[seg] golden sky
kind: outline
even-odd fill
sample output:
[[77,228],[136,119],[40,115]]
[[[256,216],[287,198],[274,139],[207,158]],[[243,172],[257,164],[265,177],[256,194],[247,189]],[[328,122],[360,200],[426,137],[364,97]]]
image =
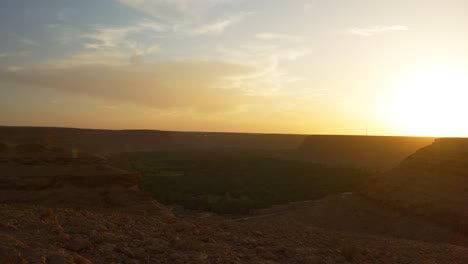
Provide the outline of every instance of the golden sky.
[[464,101],[468,94],[468,18],[468,1],[454,0],[394,0],[390,1],[360,0],[300,0],[294,1],[272,0],[155,0],[11,1],[0,2],[0,125],[45,126],[122,129],[160,129],[164,130],[323,134],[364,134],[391,135],[468,136],[468,125],[464,124],[468,109]]

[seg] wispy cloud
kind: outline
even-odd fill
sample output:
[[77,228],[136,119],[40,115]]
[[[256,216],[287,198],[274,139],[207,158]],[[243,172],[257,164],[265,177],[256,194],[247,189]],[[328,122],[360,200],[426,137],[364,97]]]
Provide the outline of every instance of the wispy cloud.
[[117,109],[117,106],[113,105],[100,105],[97,107],[107,110],[113,110]]
[[305,36],[295,35],[290,34],[272,33],[262,32],[264,33],[259,33],[255,35],[255,38],[260,40],[264,40],[283,41],[293,41],[297,42],[299,41],[303,41],[309,38],[310,37]]
[[269,45],[254,43],[244,44],[233,48],[223,48],[217,51],[221,57],[232,62],[245,63],[252,65],[261,70],[247,75],[228,77],[230,87],[242,89],[247,93],[253,95],[276,95],[282,90],[284,85],[294,79],[300,79],[300,77],[292,76],[283,70],[282,65],[283,61],[295,61],[309,52],[309,50],[303,47],[280,47],[276,45]]
[[167,29],[166,27],[158,23],[148,20],[143,20],[135,24],[127,26],[120,27],[96,26],[92,33],[86,34],[82,37],[92,41],[85,44],[86,48],[99,49],[110,49],[115,48],[122,46],[133,47],[134,49],[138,49],[139,45],[144,47],[139,47],[145,49],[151,49],[148,51],[153,51],[157,49],[154,45],[148,46],[129,39],[131,36],[136,34],[149,35],[166,31]]
[[205,34],[218,34],[223,33],[226,28],[240,21],[245,17],[248,15],[254,14],[252,13],[241,13],[241,14],[227,18],[227,19],[217,21],[217,22],[210,24],[203,25],[192,30],[192,34],[198,35]]
[[26,56],[30,54],[30,51],[24,50],[25,51],[9,52],[0,52],[0,59],[4,58],[17,57],[22,57]]
[[244,87],[226,88],[226,81],[230,78],[255,75],[260,69],[252,66],[219,61],[167,61],[154,64],[148,64],[142,65],[137,68],[128,66],[77,66],[59,69],[46,69],[42,68],[26,69],[16,71],[0,70],[0,84],[11,84],[26,85],[32,87],[52,89],[71,95],[85,95],[109,101],[109,105],[115,105],[111,102],[124,102],[136,104],[158,109],[191,109],[204,112],[217,112],[232,111],[243,105],[253,102],[253,96],[246,93]]
[[[48,25],[47,28],[61,28],[63,32],[59,35],[63,36],[63,41],[74,41],[81,40],[83,47],[83,51],[79,52],[49,63],[52,66],[60,68],[81,65],[110,65],[112,66],[134,64],[140,64],[144,61],[145,57],[158,52],[161,48],[157,41],[161,40],[157,37],[170,29],[161,24],[148,19],[145,19],[125,26],[118,26],[95,25],[90,32],[85,33],[70,29],[66,29],[59,25]],[[70,35],[71,32],[75,32],[71,38],[65,37]]]
[[20,37],[16,40],[20,43],[24,45],[37,46],[38,44],[37,42],[31,39],[23,37]]
[[45,24],[44,26],[44,30],[46,30],[50,35],[50,37],[61,44],[69,44],[73,43],[82,39],[82,36],[83,32],[77,28],[73,26],[61,23],[55,23],[51,24]]
[[313,9],[316,5],[316,3],[317,5],[316,0],[309,0],[304,3],[304,8],[305,10],[309,10]]
[[409,27],[402,25],[392,25],[388,26],[377,26],[365,28],[352,28],[348,29],[347,33],[349,34],[362,36],[367,37],[386,32],[395,31],[409,31]]
[[151,15],[172,31],[190,35],[220,34],[227,28],[240,21],[246,16],[253,13],[243,12],[227,17],[218,17],[218,19],[213,21],[211,11],[222,5],[230,5],[236,2],[244,1],[246,0],[116,0],[117,2]]
[[195,17],[200,17],[201,14],[207,10],[222,3],[232,2],[235,0],[116,0],[120,3],[134,8],[170,23],[178,22]]

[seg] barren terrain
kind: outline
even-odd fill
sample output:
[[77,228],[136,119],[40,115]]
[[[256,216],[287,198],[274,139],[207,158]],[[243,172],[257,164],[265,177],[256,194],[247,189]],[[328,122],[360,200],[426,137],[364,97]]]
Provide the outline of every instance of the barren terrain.
[[[101,263],[419,263],[468,263],[468,237],[452,224],[463,224],[464,214],[442,220],[433,216],[440,206],[458,209],[466,202],[465,185],[452,183],[464,179],[465,141],[438,141],[405,159],[401,165],[369,182],[358,191],[331,195],[318,200],[275,207],[263,211],[273,210],[268,216],[233,222],[224,215],[195,213],[184,216],[175,214],[138,187],[141,177],[136,173],[114,168],[104,159],[72,149],[40,144],[0,144],[0,263],[72,264]],[[419,197],[432,202],[431,206],[421,203]],[[411,212],[411,208],[419,209]]]

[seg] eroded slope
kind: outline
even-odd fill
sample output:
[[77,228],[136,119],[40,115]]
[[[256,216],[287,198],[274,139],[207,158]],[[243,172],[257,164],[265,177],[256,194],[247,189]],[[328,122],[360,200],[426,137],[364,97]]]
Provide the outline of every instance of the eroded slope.
[[436,140],[429,146],[421,149],[406,159],[396,168],[375,179],[363,189],[363,193],[369,197],[390,206],[400,208],[412,213],[430,218],[458,230],[466,232],[468,228],[468,139],[445,138]]
[[153,200],[150,195],[140,190],[137,185],[140,179],[140,175],[110,167],[104,159],[94,156],[54,147],[48,147],[36,144],[9,146],[2,144],[0,150],[0,203],[12,203],[39,204],[58,207],[62,206],[90,208],[94,207],[121,210],[140,211],[148,213],[168,213],[166,209]]
[[386,170],[398,165],[399,162],[417,150],[432,143],[435,138],[415,137],[370,136],[353,136],[311,135],[306,138],[299,149],[302,157],[308,160],[320,163],[338,165],[361,168],[368,168],[380,170]]

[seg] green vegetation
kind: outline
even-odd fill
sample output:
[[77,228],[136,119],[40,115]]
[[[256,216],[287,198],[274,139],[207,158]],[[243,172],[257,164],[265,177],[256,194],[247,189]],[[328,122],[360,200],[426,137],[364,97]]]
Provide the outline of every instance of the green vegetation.
[[143,178],[141,185],[142,189],[150,192],[154,198],[165,204],[178,204],[190,209],[212,211],[222,213],[246,213],[252,209],[269,207],[271,205],[319,198],[328,194],[351,191],[368,177],[368,173],[362,170],[338,167],[333,167],[300,161],[282,159],[270,151],[216,150],[192,150],[188,151],[168,151],[125,153],[113,155],[110,159],[112,165],[128,170],[140,172]]

